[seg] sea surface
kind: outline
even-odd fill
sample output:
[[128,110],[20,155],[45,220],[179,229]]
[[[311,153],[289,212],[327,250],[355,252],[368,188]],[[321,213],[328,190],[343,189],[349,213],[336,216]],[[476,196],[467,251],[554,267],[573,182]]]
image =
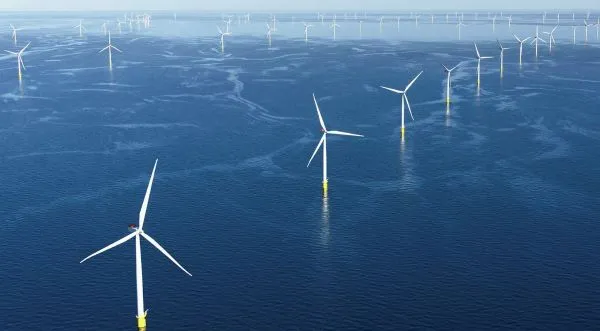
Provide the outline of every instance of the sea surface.
[[[1,13],[0,49],[17,51],[31,41],[22,56],[26,69],[19,85],[15,57],[5,52],[0,58],[0,330],[135,330],[136,306],[134,245],[133,240],[80,264],[82,258],[128,234],[127,226],[136,222],[154,160],[158,164],[144,229],[194,275],[189,278],[151,245],[142,239],[145,304],[148,309],[148,330],[593,330],[600,324],[600,106],[600,43],[591,27],[587,46],[584,42],[583,13],[576,13],[577,39],[573,46],[570,14],[562,16],[551,55],[543,42],[536,60],[533,45],[525,44],[522,68],[518,64],[518,45],[512,34],[527,37],[554,28],[554,16],[542,25],[538,13],[514,13],[510,30],[506,18],[498,18],[495,29],[484,12],[476,22],[469,13],[458,41],[455,15],[436,14],[433,23],[425,13],[418,24],[405,12],[398,28],[394,13],[387,13],[380,33],[379,14],[367,13],[361,37],[357,20],[338,12],[336,41],[332,37],[330,13],[321,25],[315,14],[280,14],[270,48],[266,38],[268,14],[252,14],[249,22],[234,15],[222,54],[216,24],[225,29],[220,13],[156,13],[149,28],[123,25],[120,35],[114,23],[124,13]],[[321,134],[312,94],[316,96],[327,128],[361,134],[366,137],[328,137],[329,192],[323,195],[321,152],[306,166]],[[406,137],[400,139],[400,96],[379,88],[383,85],[402,90],[419,71],[424,71],[407,93],[415,121],[406,113]],[[108,42],[99,25],[109,19],[113,45],[123,52],[113,52],[113,70],[109,72],[107,53],[98,53]],[[446,108],[444,66],[461,64],[452,74],[452,104]],[[481,87],[477,89],[474,41],[482,55],[495,57],[481,62]],[[501,79],[497,38],[505,46],[504,73]],[[82,38],[74,27],[82,17],[87,30]],[[8,24],[21,28],[15,47]],[[313,24],[305,43],[303,20]]]

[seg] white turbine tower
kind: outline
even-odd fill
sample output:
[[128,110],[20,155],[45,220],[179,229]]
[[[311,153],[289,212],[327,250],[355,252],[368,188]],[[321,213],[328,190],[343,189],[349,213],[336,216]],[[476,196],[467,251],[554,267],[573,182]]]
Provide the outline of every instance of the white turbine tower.
[[362,25],[363,21],[361,19],[359,22],[359,38],[362,39]]
[[108,44],[106,47],[99,51],[99,53],[104,52],[102,51],[108,50],[109,64],[109,70],[112,70],[112,52],[111,50],[113,49],[119,52],[123,52],[111,44],[111,35],[109,30],[108,35]]
[[337,28],[341,27],[336,23],[335,19],[334,19],[332,24],[330,25],[330,28],[334,29],[333,30],[333,39],[335,42],[336,38],[336,28]]
[[22,80],[22,72],[21,67],[24,71],[25,69],[25,67],[22,58],[23,52],[27,49],[31,42],[29,42],[25,47],[18,52],[14,52],[6,50],[7,53],[18,56],[17,57],[17,61],[18,77],[20,83]]
[[532,37],[528,37],[522,40],[518,38],[514,33],[513,35],[517,41],[518,41],[520,45],[519,50],[519,64],[521,67],[522,63],[522,59],[523,45],[527,40],[531,38]]
[[269,47],[270,48],[271,48],[272,36],[272,29],[271,27],[267,22],[266,26],[267,24],[267,36]]
[[108,30],[107,27],[107,22],[104,22],[101,26],[102,32],[103,30],[104,35],[107,35]]
[[83,25],[82,20],[80,20],[79,25],[74,26],[73,28],[78,28],[79,30],[79,37],[82,37],[83,35],[83,31],[85,31],[86,30],[84,26]]
[[219,28],[221,27],[217,26],[218,31],[220,35],[221,52],[224,53],[224,36],[229,36],[232,34],[229,32],[224,32]]
[[447,75],[447,80],[446,97],[446,101],[447,105],[449,105],[451,100],[450,94],[451,84],[451,72],[457,68],[460,64],[460,63],[450,69],[444,65],[443,66]]
[[160,244],[147,234],[143,230],[145,216],[149,200],[156,167],[158,159],[157,159],[154,166],[141,208],[139,215],[139,223],[138,228],[134,225],[129,228],[135,231],[134,232],[99,250],[82,260],[81,263],[95,256],[135,238],[136,274],[137,306],[137,324],[139,330],[146,330],[146,322],[147,310],[144,309],[143,282],[141,253],[140,236],[144,237],[149,242],[189,276],[193,276],[189,272],[178,263]]
[[382,32],[383,22],[384,18],[382,15],[380,18],[379,27],[379,31],[381,35]]
[[508,23],[509,29],[511,28],[512,20],[512,16],[511,14],[508,18]]
[[458,40],[461,40],[461,27],[463,26],[467,26],[461,21],[459,21],[456,26],[457,26],[458,32]]
[[500,75],[501,79],[503,77],[503,73],[504,53],[505,50],[509,49],[502,46],[502,45],[497,38],[497,43],[500,50]]
[[538,45],[539,41],[546,43],[546,41],[540,38],[539,35],[539,30],[537,25],[536,27],[536,32],[535,36],[532,40],[531,44],[534,44],[535,42],[535,53],[536,59],[538,56]]
[[411,109],[410,104],[406,95],[406,93],[413,84],[423,72],[422,70],[412,81],[410,81],[403,91],[383,86],[379,86],[382,88],[398,94],[401,94],[402,101],[401,116],[401,139],[404,140],[405,130],[404,117],[405,119],[405,102],[408,107],[408,109],[412,119],[414,120]]
[[559,26],[557,25],[550,31],[552,32],[543,32],[543,33],[548,35],[548,39],[549,39],[548,43],[549,47],[549,51],[550,55],[552,51],[552,46],[553,44],[556,45],[556,42],[553,34]]
[[494,15],[493,19],[492,17],[492,22],[493,32],[495,32],[496,15]]
[[310,24],[308,24],[304,23],[304,27],[305,41],[306,43],[308,40],[308,30],[310,27],[314,27]]
[[319,107],[315,96],[313,92],[313,98],[317,112],[319,121],[320,122],[321,130],[323,133],[322,137],[312,155],[307,165],[308,168],[312,160],[322,145],[323,145],[323,188],[325,195],[328,189],[327,164],[327,134],[348,136],[363,137],[363,135],[361,135],[339,131],[327,130],[325,124],[321,115]]
[[479,89],[480,83],[480,72],[481,72],[480,68],[481,60],[484,59],[490,59],[494,57],[488,56],[482,57],[479,52],[476,43],[474,43],[476,51],[476,58],[478,62],[477,65],[477,86]]

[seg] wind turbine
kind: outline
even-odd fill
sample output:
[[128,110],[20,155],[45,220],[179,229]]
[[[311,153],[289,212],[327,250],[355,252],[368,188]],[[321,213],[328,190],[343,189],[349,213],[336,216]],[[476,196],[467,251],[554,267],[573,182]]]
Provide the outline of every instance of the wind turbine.
[[558,27],[558,25],[551,30],[551,32],[544,32],[545,35],[546,33],[549,37],[548,36],[549,42],[548,41],[549,47],[549,53],[553,52],[552,51],[552,44],[555,44],[556,46],[556,42],[554,37],[553,34],[556,30]]
[[23,81],[22,80],[22,74],[21,67],[24,71],[25,69],[25,67],[22,59],[22,55],[25,50],[29,46],[31,42],[29,42],[25,47],[18,52],[14,52],[6,50],[7,53],[18,56],[17,57],[17,61],[18,75],[19,82]]
[[493,32],[495,32],[495,25],[496,19],[496,15],[494,15],[494,17],[492,19],[493,25],[492,23],[493,28]]
[[107,35],[108,30],[107,28],[107,24],[105,21],[101,26],[102,32],[103,30],[104,35]]
[[17,43],[17,31],[23,30],[21,29],[16,29],[11,23],[10,26],[12,30],[12,36],[14,43],[15,47]]
[[223,20],[223,21],[226,25],[226,33],[230,33],[230,28],[231,20],[231,16],[230,18],[229,16],[227,21]]
[[500,50],[500,73],[501,79],[503,76],[503,63],[504,51],[510,48],[507,48],[503,47],[501,43],[500,43],[498,39],[497,40],[498,46]]
[[149,242],[189,276],[193,276],[189,272],[178,263],[161,245],[146,233],[143,230],[145,216],[148,205],[158,158],[155,163],[139,214],[139,223],[138,227],[130,226],[130,229],[135,231],[88,256],[79,263],[81,263],[95,256],[135,238],[136,272],[137,309],[137,324],[139,330],[146,330],[146,322],[147,310],[144,310],[143,283],[140,236],[144,237]]
[[457,68],[460,64],[460,63],[450,69],[444,65],[443,66],[447,75],[447,81],[446,98],[446,102],[448,106],[450,103],[450,96],[451,78],[451,72]]
[[267,24],[267,37],[269,45],[269,48],[271,48],[271,43],[272,29],[271,27],[267,22],[266,26]]
[[276,24],[277,21],[275,15],[273,15],[272,22],[272,29],[274,32],[277,31]]
[[321,115],[319,107],[314,94],[313,92],[313,98],[317,112],[319,121],[321,126],[321,130],[323,133],[322,137],[312,155],[307,165],[308,168],[312,160],[322,145],[323,145],[323,188],[325,195],[328,189],[327,164],[327,141],[326,143],[327,134],[348,136],[363,137],[365,136],[361,135],[355,134],[341,131],[327,130],[325,124]]
[[112,70],[112,54],[111,49],[113,49],[119,52],[123,52],[111,44],[111,35],[109,30],[108,35],[109,42],[108,45],[106,47],[99,51],[99,53],[104,52],[102,51],[108,50],[109,60],[109,70]]
[[467,26],[461,21],[460,20],[457,24],[458,34],[458,40],[461,40],[461,27],[463,26]]
[[217,28],[220,34],[220,38],[221,48],[222,53],[224,53],[224,36],[229,36],[232,34],[229,32],[223,32],[218,25]]
[[592,26],[595,24],[591,23],[588,24],[587,20],[584,19],[585,33],[585,42],[587,45],[588,41],[588,27]]
[[489,56],[482,57],[479,52],[476,43],[474,42],[475,47],[476,51],[476,58],[478,62],[477,65],[477,87],[481,86],[480,85],[480,64],[482,59],[489,59],[494,58]]
[[511,14],[508,18],[508,21],[509,29],[511,28],[512,20],[512,16]]
[[[121,33],[122,35],[122,30],[121,25],[125,22],[123,22],[118,19],[117,22],[117,28],[120,36]],[[145,20],[146,24],[146,27],[148,27],[150,22]]]
[[75,28],[79,28],[79,37],[82,37],[83,35],[83,31],[85,30],[85,26],[84,28],[83,24],[81,19],[79,25],[72,27]]
[[415,15],[415,25],[418,29],[418,20],[420,16],[421,15]]
[[408,109],[412,119],[414,120],[411,109],[410,104],[406,95],[406,93],[409,89],[423,72],[422,70],[412,81],[410,81],[403,91],[398,90],[383,86],[379,86],[382,88],[398,94],[402,94],[401,123],[401,139],[404,140],[405,130],[404,120],[405,116],[404,117],[405,110],[405,102],[408,107]]
[[399,33],[400,31],[400,16],[397,16],[397,29]]
[[382,33],[382,29],[384,17],[382,16],[380,17],[379,28],[380,34]]
[[532,40],[531,44],[535,43],[535,51],[536,59],[538,56],[538,41],[542,41],[542,42],[546,43],[546,41],[540,38],[539,35],[538,30],[539,32],[538,26],[536,26],[536,32],[535,36]]
[[336,28],[341,27],[336,23],[335,19],[334,19],[332,24],[330,25],[330,28],[334,29],[333,30],[333,39],[335,42],[336,38]]
[[527,40],[531,38],[532,37],[528,37],[522,40],[518,38],[514,33],[513,35],[517,41],[518,41],[520,45],[519,52],[519,64],[521,67],[522,63],[522,59],[523,45]]
[[363,39],[362,38],[362,25],[363,21],[361,19],[359,22],[359,38]]
[[572,25],[573,35],[573,45],[577,44],[576,43],[576,25]]
[[306,43],[308,40],[308,28],[313,26],[310,24],[308,24],[304,23],[304,27],[305,41]]

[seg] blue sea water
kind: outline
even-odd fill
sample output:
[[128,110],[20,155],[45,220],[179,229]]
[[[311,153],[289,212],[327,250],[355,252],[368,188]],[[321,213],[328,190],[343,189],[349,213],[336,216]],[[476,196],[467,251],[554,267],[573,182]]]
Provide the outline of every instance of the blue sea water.
[[[222,24],[218,15],[156,15],[151,28],[113,33],[112,43],[124,53],[113,52],[113,71],[107,69],[107,54],[97,54],[108,42],[99,29],[102,21],[122,14],[85,16],[88,31],[82,39],[74,28],[80,18],[71,13],[38,14],[4,13],[0,22],[19,25],[18,46],[33,42],[23,56],[26,69],[21,86],[17,82],[15,57],[0,55],[0,220],[0,330],[133,330],[136,311],[134,245],[131,241],[81,264],[80,259],[127,234],[127,224],[135,223],[155,157],[160,159],[144,228],[194,275],[189,278],[146,241],[142,241],[145,298],[149,330],[588,330],[600,323],[599,205],[600,45],[592,29],[584,46],[582,27],[573,46],[570,19],[555,33],[558,44],[551,55],[544,44],[536,61],[531,44],[525,47],[523,68],[518,67],[518,47],[511,34],[532,35],[539,14],[514,15],[512,32],[504,20],[493,32],[488,20],[469,23],[458,42],[454,23],[416,24],[404,14],[399,33],[392,17],[380,33],[376,14],[363,27],[363,38],[359,40],[357,22],[337,17],[341,26],[335,43],[327,26],[316,21],[306,44],[300,19],[315,21],[315,15],[282,16],[270,49],[265,38],[267,15],[254,15],[249,23],[232,23],[233,36],[225,40],[225,53],[221,55],[215,24]],[[309,168],[305,167],[321,135],[311,93],[316,95],[328,129],[357,132],[366,138],[332,137],[328,138],[329,194],[322,196],[320,152]],[[408,93],[415,120],[406,115],[406,140],[400,140],[400,97],[378,87],[383,85],[401,89],[422,69],[423,73]],[[452,75],[452,104],[447,114],[443,66],[462,64]],[[496,58],[482,61],[482,88],[477,89],[473,41],[477,41],[481,53]],[[496,37],[506,46],[504,77],[500,76]],[[15,50],[9,31],[0,37],[1,49]],[[540,29],[548,32],[555,24],[548,23]]]

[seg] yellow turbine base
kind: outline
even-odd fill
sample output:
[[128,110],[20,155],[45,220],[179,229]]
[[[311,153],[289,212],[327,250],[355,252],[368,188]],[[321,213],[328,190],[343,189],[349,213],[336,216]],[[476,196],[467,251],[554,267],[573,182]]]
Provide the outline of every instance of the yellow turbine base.
[[323,183],[323,189],[324,193],[326,193],[328,189],[328,180],[325,180]]
[[402,139],[404,139],[405,133],[405,129],[403,126],[401,129],[401,135]]
[[451,103],[450,99],[448,96],[446,99],[446,103],[449,104]]
[[146,329],[146,320],[145,316],[140,316],[142,317],[137,317],[137,324],[139,331],[145,331]]

